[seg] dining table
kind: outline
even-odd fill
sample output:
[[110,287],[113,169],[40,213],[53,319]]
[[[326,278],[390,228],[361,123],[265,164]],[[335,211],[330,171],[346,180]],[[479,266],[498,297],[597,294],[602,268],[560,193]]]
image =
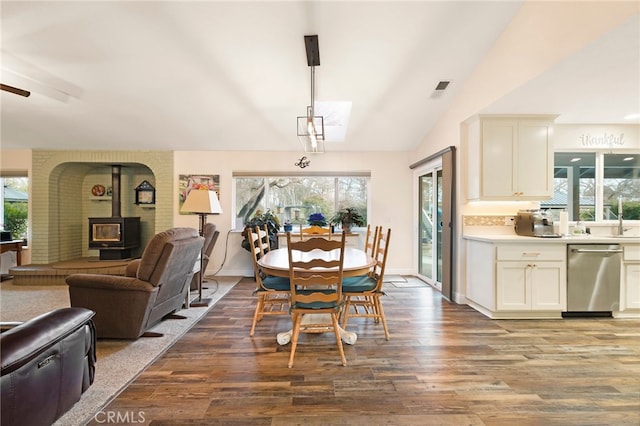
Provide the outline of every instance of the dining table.
[[[345,247],[344,251],[343,270],[343,277],[348,277],[366,275],[375,264],[376,260],[368,253],[360,249],[349,247]],[[271,250],[259,259],[258,263],[264,274],[269,275],[283,277],[289,277],[289,263],[288,250],[286,247]],[[315,258],[323,258],[326,260],[335,260],[338,256],[338,251],[326,252],[319,250],[314,250],[307,252],[293,251],[294,260],[303,260]],[[352,345],[357,341],[357,334],[353,332],[349,332],[340,327],[340,335],[343,342]],[[277,334],[277,340],[280,345],[285,345],[290,342],[292,334],[292,330]],[[320,274],[324,271],[331,272],[331,268],[312,268],[313,274]],[[309,316],[314,314],[308,314],[303,317],[302,321],[304,324],[306,316],[308,322],[313,322],[313,317]]]

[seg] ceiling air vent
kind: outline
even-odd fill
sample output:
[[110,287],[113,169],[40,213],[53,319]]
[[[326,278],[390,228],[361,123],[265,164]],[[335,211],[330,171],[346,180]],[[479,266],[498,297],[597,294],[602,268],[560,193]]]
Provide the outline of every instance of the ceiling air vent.
[[450,84],[450,81],[440,81],[435,88],[434,92],[432,93],[431,98],[437,98],[441,96]]

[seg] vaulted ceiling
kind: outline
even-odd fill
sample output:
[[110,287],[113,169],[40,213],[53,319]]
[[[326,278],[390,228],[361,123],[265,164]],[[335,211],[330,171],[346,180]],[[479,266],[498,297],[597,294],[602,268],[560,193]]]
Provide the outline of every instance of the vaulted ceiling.
[[[327,143],[327,150],[342,151],[414,150],[522,5],[522,1],[313,2],[309,1],[167,2],[121,1],[89,2],[1,2],[1,82],[31,91],[29,98],[1,91],[1,138],[2,148],[145,150],[299,150],[295,117],[305,114],[310,100],[310,69],[307,65],[303,35],[318,34],[321,64],[315,71],[315,101],[347,101],[352,104],[344,141]],[[628,21],[484,110],[488,113],[559,113],[558,122],[622,123],[624,115],[640,110],[640,43],[638,19]],[[439,81],[452,82],[445,91],[436,96],[434,90]]]

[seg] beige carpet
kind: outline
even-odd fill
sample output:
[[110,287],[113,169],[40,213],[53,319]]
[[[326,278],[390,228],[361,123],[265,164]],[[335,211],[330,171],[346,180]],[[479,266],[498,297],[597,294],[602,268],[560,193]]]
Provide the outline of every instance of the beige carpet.
[[[165,334],[161,337],[141,338],[135,341],[115,340],[98,340],[96,375],[94,383],[83,395],[80,401],[56,422],[55,426],[66,426],[85,425],[149,365],[159,357],[213,307],[216,302],[222,298],[242,277],[207,277],[207,290],[203,290],[203,296],[214,300],[208,307],[183,309],[178,313],[187,319],[164,320],[150,330]],[[11,279],[0,283],[0,321],[24,321],[57,308],[70,306],[67,286],[14,286]]]

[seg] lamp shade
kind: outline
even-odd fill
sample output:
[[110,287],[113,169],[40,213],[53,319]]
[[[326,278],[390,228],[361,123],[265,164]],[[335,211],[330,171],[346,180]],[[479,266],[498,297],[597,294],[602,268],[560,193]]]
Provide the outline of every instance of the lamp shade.
[[193,189],[189,192],[185,201],[181,209],[181,212],[185,212],[209,214],[218,214],[222,213],[221,205],[215,192],[210,190]]

